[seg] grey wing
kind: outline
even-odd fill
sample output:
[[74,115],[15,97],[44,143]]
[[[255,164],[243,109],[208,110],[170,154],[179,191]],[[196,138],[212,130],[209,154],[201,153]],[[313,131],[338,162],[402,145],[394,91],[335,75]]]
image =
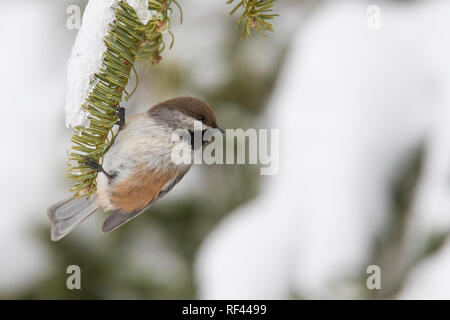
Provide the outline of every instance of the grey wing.
[[184,177],[188,170],[184,171],[186,172],[181,173],[173,179],[166,184],[161,190],[156,200],[160,199],[161,198],[171,191],[176,184],[180,181],[181,181],[183,177]]
[[104,220],[101,226],[101,232],[106,233],[114,230],[146,211],[151,205],[155,201],[161,198],[171,191],[176,184],[183,178],[187,171],[183,172],[176,177],[168,182],[161,190],[156,199],[152,201],[143,209],[138,211],[134,211],[130,213],[127,213],[120,210],[112,210],[109,214]]

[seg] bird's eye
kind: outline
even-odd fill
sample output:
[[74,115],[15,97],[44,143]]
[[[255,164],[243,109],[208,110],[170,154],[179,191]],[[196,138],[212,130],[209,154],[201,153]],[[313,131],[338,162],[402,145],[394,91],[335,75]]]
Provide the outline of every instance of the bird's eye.
[[204,121],[205,117],[204,119],[204,116],[201,115],[197,117],[197,120],[200,121]]

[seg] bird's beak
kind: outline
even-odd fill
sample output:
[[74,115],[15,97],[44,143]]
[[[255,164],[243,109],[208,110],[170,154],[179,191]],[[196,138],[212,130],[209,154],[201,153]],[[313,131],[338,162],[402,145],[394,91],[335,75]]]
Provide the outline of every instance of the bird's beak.
[[218,126],[213,129],[215,129],[222,134],[225,134],[225,131],[221,128]]

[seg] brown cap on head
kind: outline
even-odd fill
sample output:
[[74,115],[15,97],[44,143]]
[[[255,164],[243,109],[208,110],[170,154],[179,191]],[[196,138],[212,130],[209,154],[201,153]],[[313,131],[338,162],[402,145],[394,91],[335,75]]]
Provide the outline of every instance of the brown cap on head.
[[168,110],[177,111],[195,119],[201,121],[206,125],[213,128],[217,128],[217,124],[215,115],[213,111],[209,105],[201,100],[193,97],[179,97],[177,98],[171,99],[160,103],[154,106],[148,111],[152,116],[158,114],[162,109]]

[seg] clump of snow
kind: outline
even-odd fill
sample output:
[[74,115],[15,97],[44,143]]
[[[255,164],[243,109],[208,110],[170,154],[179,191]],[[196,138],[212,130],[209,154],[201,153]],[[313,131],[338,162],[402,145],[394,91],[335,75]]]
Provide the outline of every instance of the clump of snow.
[[68,62],[66,86],[67,85],[65,110],[66,112],[66,127],[73,127],[87,124],[87,112],[81,108],[93,87],[92,79],[95,74],[103,64],[103,56],[106,49],[106,45],[104,39],[109,29],[109,23],[113,21],[115,16],[113,7],[117,4],[117,0],[96,0],[88,2],[83,16],[82,25],[79,31]]
[[148,7],[148,1],[146,0],[126,0],[126,3],[132,7],[133,7],[141,23],[145,25],[149,22],[148,21],[154,18],[159,18],[162,16],[161,15],[158,11],[154,10],[149,10]]

